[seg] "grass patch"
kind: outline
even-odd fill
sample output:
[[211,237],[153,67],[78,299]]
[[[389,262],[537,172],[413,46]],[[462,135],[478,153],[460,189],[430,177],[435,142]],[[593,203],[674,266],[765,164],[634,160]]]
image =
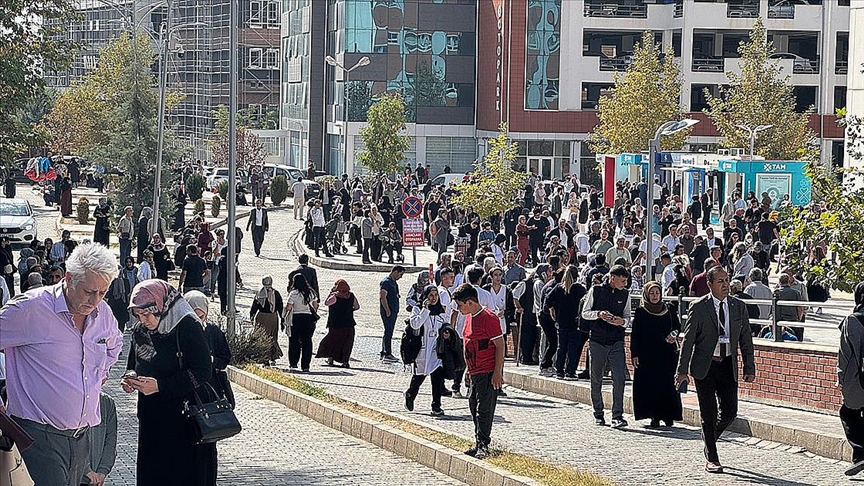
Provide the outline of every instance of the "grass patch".
[[[253,365],[245,365],[243,370],[267,380],[284,386],[300,393],[334,405],[400,430],[460,452],[472,446],[473,442],[457,435],[440,432],[427,427],[370,409],[355,402],[346,400],[331,394],[324,388],[310,384],[290,374]],[[602,476],[593,473],[581,471],[571,467],[552,464],[533,457],[495,448],[487,462],[495,466],[517,475],[528,477],[548,486],[610,486],[615,483]]]

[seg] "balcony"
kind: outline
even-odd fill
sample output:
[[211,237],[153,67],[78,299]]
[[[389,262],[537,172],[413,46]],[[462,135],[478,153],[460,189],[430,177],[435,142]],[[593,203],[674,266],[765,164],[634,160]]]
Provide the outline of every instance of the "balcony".
[[776,53],[769,56],[769,59],[777,59],[781,61],[778,64],[788,72],[788,67],[791,63],[791,70],[792,74],[818,74],[820,71],[820,61],[818,56],[816,60],[812,60],[793,53]]
[[674,6],[674,10],[673,17],[675,18],[679,18],[683,17],[683,0],[676,0]]
[[725,62],[723,58],[711,57],[696,57],[701,55],[695,53],[692,61],[691,72],[717,72],[721,73],[724,72]]
[[759,18],[759,3],[735,4],[727,4],[727,18]]
[[633,56],[631,52],[617,57],[613,58],[603,56],[599,57],[599,70],[607,72],[612,71],[616,71],[621,72],[626,71],[627,67],[633,62]]
[[837,60],[835,66],[835,74],[838,75],[847,75],[848,73],[848,60]]
[[782,4],[786,2],[785,1],[780,4],[772,5],[768,5],[768,19],[795,19],[795,4]]
[[605,3],[586,3],[584,6],[584,17],[617,18],[647,18],[648,12],[647,4],[639,4],[635,5],[631,4]]

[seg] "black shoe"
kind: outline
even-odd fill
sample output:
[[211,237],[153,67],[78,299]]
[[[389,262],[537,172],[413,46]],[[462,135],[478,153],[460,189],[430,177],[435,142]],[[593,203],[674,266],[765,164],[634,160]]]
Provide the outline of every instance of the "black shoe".
[[617,429],[622,428],[628,426],[628,425],[627,421],[622,418],[617,418],[619,419],[612,419],[611,426],[613,428]]
[[480,460],[487,459],[490,455],[490,451],[489,451],[487,446],[478,446],[476,453],[474,456],[475,458]]
[[564,380],[565,378],[565,374],[562,372],[556,372],[555,376],[557,379]]
[[673,427],[674,423],[674,421],[672,420],[664,420],[664,423],[666,427]]
[[506,392],[502,389],[499,388],[497,391],[497,396],[500,397],[506,397],[508,396]]
[[645,424],[645,428],[655,428],[659,427],[660,423],[660,420],[658,419],[651,419],[650,423],[646,425]]
[[346,368],[346,369],[350,368],[350,366],[349,362],[344,362],[346,363],[342,363],[341,366],[342,368]]
[[464,451],[464,454],[473,457],[475,457],[478,451],[478,448],[475,446]]
[[452,397],[453,392],[450,390],[445,390],[441,392],[441,396],[444,397]]
[[404,394],[405,398],[405,408],[409,411],[413,411],[414,409],[414,397],[410,395],[408,391],[407,390]]
[[586,372],[580,372],[582,373],[576,374],[577,378],[582,379],[590,379],[590,373]]
[[445,415],[444,411],[440,408],[433,408],[430,413],[431,416],[436,417],[444,416]]
[[605,418],[603,417],[598,417],[594,419],[594,421],[595,425],[600,426],[606,426]]
[[578,380],[578,377],[574,374],[569,374],[569,373],[564,376],[564,380],[570,381],[574,381]]

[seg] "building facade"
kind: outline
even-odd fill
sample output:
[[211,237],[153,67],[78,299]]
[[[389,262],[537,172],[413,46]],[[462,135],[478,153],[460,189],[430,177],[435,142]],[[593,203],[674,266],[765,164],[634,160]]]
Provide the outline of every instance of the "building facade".
[[[309,159],[332,174],[351,173],[362,169],[356,166],[354,154],[363,150],[359,132],[365,122],[368,108],[385,92],[400,92],[405,100],[410,146],[404,157],[404,164],[430,164],[435,174],[448,165],[455,172],[469,170],[477,154],[475,130],[477,4],[475,0],[409,0],[395,1],[347,0],[288,0],[283,15],[282,37],[284,53],[281,126],[289,132],[287,164],[304,167]],[[369,57],[370,63],[346,73],[345,69],[324,64],[325,56],[331,56],[346,69],[355,66],[362,57]],[[319,106],[324,110],[320,116],[316,111]]]
[[695,127],[690,142],[691,148],[714,151],[719,135],[701,111],[706,107],[704,89],[715,92],[727,80],[725,72],[738,71],[737,48],[740,41],[747,39],[756,18],[762,18],[776,50],[778,61],[794,86],[799,110],[815,107],[810,126],[821,139],[824,161],[842,164],[843,133],[834,120],[835,108],[845,106],[849,42],[849,0],[790,2],[770,0],[730,0],[726,1],[676,0],[651,2],[636,0],[480,0],[479,5],[478,104],[477,139],[492,137],[500,122],[507,121],[513,138],[519,142],[520,164],[550,178],[576,172],[591,181],[596,159],[587,146],[587,136],[597,124],[596,105],[601,95],[613,84],[613,73],[625,70],[632,58],[633,47],[644,31],[654,31],[655,39],[673,50],[672,54],[680,64],[683,81],[681,104],[691,116],[704,121]]

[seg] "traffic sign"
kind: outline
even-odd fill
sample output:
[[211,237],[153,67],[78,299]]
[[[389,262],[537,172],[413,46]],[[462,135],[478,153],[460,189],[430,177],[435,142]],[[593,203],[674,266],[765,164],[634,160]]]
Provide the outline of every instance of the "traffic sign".
[[404,215],[408,218],[416,218],[422,215],[423,206],[422,201],[418,198],[414,196],[409,196],[403,201],[402,206],[402,211]]
[[425,242],[424,233],[424,221],[420,218],[412,217],[403,219],[402,223],[403,231],[403,247],[411,247],[424,246]]

